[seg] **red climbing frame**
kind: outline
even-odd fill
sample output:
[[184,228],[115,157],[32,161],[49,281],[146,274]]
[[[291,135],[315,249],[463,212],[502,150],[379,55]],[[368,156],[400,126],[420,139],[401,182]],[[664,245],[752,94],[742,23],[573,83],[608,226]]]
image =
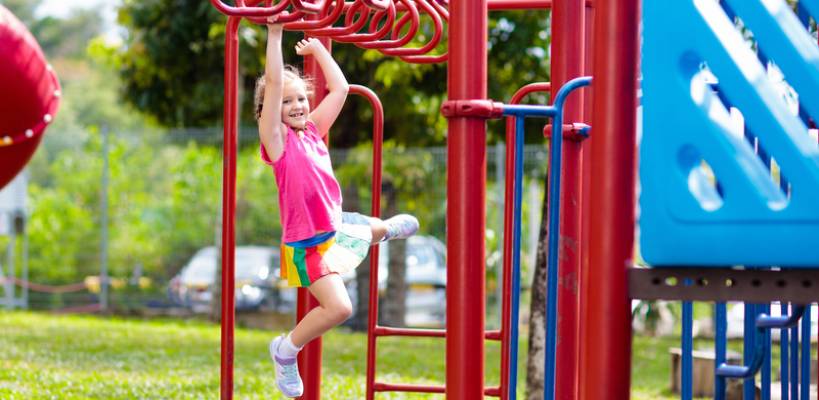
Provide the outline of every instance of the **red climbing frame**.
[[[223,212],[223,294],[234,292],[233,270],[238,69],[238,26],[242,18],[261,24],[267,15],[278,14],[286,29],[303,31],[307,35],[321,38],[328,48],[331,40],[348,43],[416,63],[448,62],[448,100],[487,100],[487,23],[490,10],[554,9],[552,75],[556,86],[590,71],[591,42],[598,43],[594,55],[597,93],[606,93],[595,100],[595,140],[568,142],[563,150],[567,165],[576,166],[563,172],[564,188],[561,214],[566,217],[560,235],[565,238],[560,269],[561,284],[557,353],[561,386],[557,393],[559,399],[628,397],[630,355],[625,275],[609,261],[630,258],[631,235],[616,230],[633,224],[633,208],[633,193],[620,187],[633,187],[634,142],[612,140],[613,135],[633,131],[633,117],[615,117],[633,114],[633,96],[636,48],[627,45],[624,52],[621,41],[636,45],[637,0],[604,2],[597,14],[599,28],[591,40],[592,2],[585,0],[450,0],[361,0],[281,1],[237,0],[229,6],[220,0],[209,1],[228,17],[226,38]],[[382,391],[444,392],[451,399],[474,399],[489,395],[509,399],[509,304],[504,304],[502,330],[485,332],[485,286],[484,259],[486,135],[486,116],[454,108],[446,111],[449,123],[447,164],[448,198],[447,226],[448,282],[458,282],[447,288],[447,330],[394,329],[377,325],[377,286],[371,287],[367,380],[367,399]],[[379,336],[422,336],[447,338],[446,387],[376,382],[375,344]],[[221,399],[233,398],[233,357],[234,299],[222,295],[222,334]],[[305,399],[320,399],[321,343],[316,339],[300,353],[300,365],[305,382]],[[487,388],[484,384],[484,340],[502,340],[501,386]],[[566,116],[568,123],[589,118],[590,97],[573,96],[567,105]],[[367,89],[353,85],[351,92],[369,98],[375,110],[376,143],[380,144],[382,112],[377,96]],[[380,186],[380,145],[374,145],[373,214],[378,216],[378,190]],[[425,43],[415,48],[405,47],[423,24],[432,32]],[[306,291],[299,290],[298,318],[317,304]],[[596,215],[590,215],[589,198],[615,199],[617,204],[598,208]],[[435,52],[448,25],[448,53]],[[316,64],[308,59],[305,73],[321,80]],[[548,84],[524,88],[511,102],[517,102],[527,91],[547,89]],[[598,242],[597,248],[581,248],[590,238]],[[592,296],[578,290],[578,286],[598,291]],[[591,332],[613,332],[604,340]],[[601,165],[615,165],[593,174],[593,168],[602,169]],[[510,288],[505,284],[503,297],[508,300]],[[505,264],[504,281],[508,281],[508,268]],[[324,94],[319,92],[313,101],[319,101]],[[579,278],[595,275],[595,281]],[[585,302],[594,306],[579,307]]]

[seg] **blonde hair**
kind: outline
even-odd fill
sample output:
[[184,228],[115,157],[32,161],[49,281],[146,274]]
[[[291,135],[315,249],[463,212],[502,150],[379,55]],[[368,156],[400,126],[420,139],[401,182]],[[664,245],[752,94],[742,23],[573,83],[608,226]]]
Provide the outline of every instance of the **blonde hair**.
[[[285,85],[295,81],[299,81],[303,83],[308,96],[312,96],[314,92],[312,80],[302,76],[298,68],[290,65],[285,65],[283,72],[283,77]],[[254,94],[254,116],[257,121],[259,120],[263,107],[265,87],[265,77],[263,75],[257,79]]]

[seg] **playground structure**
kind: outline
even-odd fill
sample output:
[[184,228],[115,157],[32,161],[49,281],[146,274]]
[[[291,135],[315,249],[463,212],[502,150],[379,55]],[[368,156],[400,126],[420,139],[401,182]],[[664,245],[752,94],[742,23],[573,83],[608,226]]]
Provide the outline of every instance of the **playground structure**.
[[[286,28],[329,41],[348,42],[411,62],[448,62],[448,99],[440,109],[448,121],[448,205],[447,222],[448,277],[447,300],[447,331],[395,329],[377,326],[377,302],[370,306],[366,398],[385,391],[444,393],[449,399],[516,398],[517,312],[520,210],[519,151],[523,117],[545,117],[553,120],[543,131],[551,137],[545,380],[544,399],[624,399],[630,396],[631,299],[683,299],[682,399],[691,399],[692,342],[691,338],[692,300],[716,302],[716,399],[725,398],[725,379],[745,378],[744,398],[753,399],[755,373],[763,366],[762,385],[770,384],[770,329],[786,329],[802,321],[802,370],[800,383],[796,335],[783,355],[783,393],[809,395],[810,303],[819,299],[811,285],[819,284],[815,249],[819,218],[816,207],[819,165],[813,121],[819,116],[815,97],[819,83],[819,49],[809,30],[819,14],[816,1],[798,1],[795,13],[785,1],[708,1],[646,2],[644,16],[642,82],[638,81],[640,1],[630,0],[595,2],[578,0],[378,1],[282,1],[278,3],[237,0],[234,6],[210,0],[227,17],[224,196],[223,271],[224,292],[231,293],[235,168],[237,28],[242,18],[261,24],[265,16],[279,14]],[[486,98],[487,12],[508,9],[552,9],[551,81],[525,86],[505,104]],[[505,213],[503,324],[500,331],[484,331],[484,238],[486,119],[507,116],[508,170]],[[446,337],[446,385],[442,387],[376,382],[375,373],[376,338],[389,335]],[[725,301],[747,301],[744,366],[719,365],[725,360]],[[637,106],[642,105],[640,250],[655,268],[634,268]],[[306,399],[320,399],[321,343],[317,340],[299,354]],[[232,299],[223,296],[222,398],[232,398]],[[775,62],[799,94],[799,113],[790,113],[765,78]],[[501,340],[502,350],[500,386],[484,387],[484,340]],[[435,26],[429,41],[420,48],[402,48],[416,34],[422,14]],[[524,95],[538,90],[551,92],[554,106],[517,106]],[[373,213],[377,216],[381,130],[374,140]],[[444,27],[448,22],[448,53],[432,55]],[[750,49],[736,27],[739,23],[754,34],[757,52]],[[594,76],[594,96],[567,93],[591,82],[582,75]],[[306,293],[300,293],[299,318],[315,305]],[[781,301],[783,317],[770,317],[766,303]],[[729,113],[743,113],[746,123],[731,128]],[[306,73],[318,77],[316,66],[308,60]],[[782,172],[776,173],[770,156],[774,155]],[[709,71],[718,79],[704,83]]]
[[[819,234],[816,206],[819,171],[816,143],[808,136],[819,111],[815,97],[819,83],[819,50],[809,31],[819,12],[816,1],[797,1],[796,16],[786,2],[695,1],[646,3],[644,17],[642,83],[638,82],[639,1],[533,1],[493,0],[437,2],[431,1],[279,2],[236,2],[233,7],[216,0],[210,2],[229,17],[226,58],[225,144],[236,138],[236,29],[242,17],[258,23],[267,15],[280,14],[286,29],[303,31],[308,35],[374,49],[410,62],[448,62],[448,100],[440,110],[448,120],[448,205],[447,221],[448,281],[458,283],[447,288],[447,331],[388,329],[373,321],[377,304],[370,305],[367,378],[367,399],[384,390],[441,393],[452,399],[515,398],[517,344],[517,308],[520,211],[519,154],[515,150],[525,117],[540,116],[554,120],[543,132],[551,132],[545,399],[620,399],[629,397],[631,348],[630,299],[683,299],[682,398],[691,398],[691,300],[717,301],[716,398],[724,398],[725,379],[745,377],[745,399],[754,398],[754,377],[764,363],[762,386],[770,384],[770,329],[786,329],[802,321],[802,373],[796,374],[796,340],[791,341],[791,359],[783,350],[783,382],[782,394],[808,396],[810,345],[810,303],[819,299],[810,289],[816,282],[817,257],[806,238]],[[552,13],[551,82],[528,85],[505,104],[486,99],[486,46],[487,12],[496,9],[550,9]],[[484,238],[486,119],[507,116],[508,170],[516,172],[507,181],[505,216],[503,326],[499,332],[485,332],[483,260]],[[447,344],[445,388],[375,382],[375,338],[386,335],[446,337]],[[747,304],[744,366],[720,365],[725,358],[725,303],[729,300],[781,303],[783,317],[769,317],[768,306]],[[641,148],[641,249],[647,261],[663,268],[634,268],[637,107],[642,104],[644,120]],[[321,352],[318,340],[299,355],[308,399],[319,399]],[[232,397],[232,304],[224,297],[222,397]],[[225,146],[224,243],[232,244],[234,168],[232,148]],[[501,339],[502,353],[500,387],[484,387],[484,340]],[[776,64],[799,95],[799,113],[791,114],[764,77]],[[434,34],[422,48],[403,48],[420,23],[419,9],[434,23]],[[555,106],[515,106],[527,92],[550,89]],[[373,212],[378,211],[380,132],[374,146]],[[442,21],[448,23],[448,54],[429,55],[442,33]],[[594,95],[565,97],[573,89],[589,83],[588,74],[595,76]],[[231,246],[225,246],[223,278],[230,293]],[[755,34],[756,51],[751,50],[737,28],[737,23]],[[741,113],[747,122],[730,129],[729,113]],[[299,316],[314,304],[302,293]],[[706,85],[703,76],[710,72],[718,77]],[[308,62],[307,73],[315,76],[316,67]],[[343,26],[332,26],[344,11]],[[584,121],[592,121],[592,140]],[[638,100],[637,87],[642,86],[644,98]],[[775,173],[771,155],[782,169]],[[369,22],[367,33],[357,33]],[[670,23],[668,15],[682,18]]]
[[[809,31],[819,16],[817,1],[798,1],[795,14],[784,1],[713,1],[645,2],[643,13],[643,82],[638,82],[640,3],[635,0],[490,0],[441,2],[430,0],[284,1],[279,3],[237,0],[233,6],[211,0],[213,5],[228,16],[226,46],[223,247],[223,293],[233,293],[234,211],[235,207],[238,70],[238,26],[244,17],[258,24],[268,15],[280,13],[289,30],[374,49],[409,62],[448,62],[449,98],[441,110],[448,119],[448,204],[470,204],[447,210],[448,282],[447,321],[447,331],[396,329],[376,325],[377,303],[370,306],[367,381],[367,398],[388,390],[445,393],[449,399],[515,398],[516,320],[519,277],[516,270],[520,221],[520,138],[523,117],[541,117],[553,120],[544,132],[551,134],[549,233],[549,261],[545,398],[620,399],[629,398],[631,338],[629,302],[633,298],[683,300],[682,398],[691,398],[691,301],[716,302],[717,398],[724,398],[725,379],[745,378],[745,399],[753,398],[753,376],[761,370],[763,399],[770,376],[770,329],[782,329],[783,398],[807,398],[810,350],[810,304],[819,300],[817,262],[819,166],[814,123],[819,116],[819,47]],[[14,176],[30,157],[59,102],[59,85],[29,34],[0,6],[0,57],[0,87],[21,95],[0,98],[0,124],[23,121],[0,129],[0,177]],[[487,98],[486,32],[488,10],[527,9],[552,10],[552,82],[526,85],[505,104]],[[485,331],[484,263],[486,119],[507,117],[508,171],[504,255],[504,323],[499,331]],[[447,339],[446,387],[376,382],[375,355],[378,336],[433,336]],[[725,354],[725,301],[747,301],[744,366],[719,365]],[[234,297],[223,296],[221,398],[232,398]],[[640,247],[652,268],[634,268],[637,106],[642,103],[644,119],[641,149]],[[374,92],[355,85],[350,91],[368,98],[374,107],[373,214],[378,216],[383,110]],[[308,399],[320,399],[321,343],[318,339],[299,355]],[[484,340],[500,340],[503,347],[500,386],[484,388]],[[799,96],[796,113],[784,106],[766,79],[772,60]],[[429,42],[418,48],[403,48],[418,31],[422,16],[435,28]],[[553,89],[551,106],[517,106],[526,93]],[[756,51],[749,50],[734,25],[738,19],[755,35]],[[304,291],[299,298],[299,317],[316,304]],[[448,53],[434,55],[446,24],[448,28]],[[782,318],[767,316],[772,301],[781,301]],[[572,91],[591,82],[583,75],[593,75],[593,98],[588,90]],[[308,60],[306,73],[321,78],[316,64]],[[735,108],[745,119],[737,124],[729,117]],[[342,26],[332,26],[344,15]]]
[[0,57],[3,61],[0,65],[0,86],[3,90],[3,94],[0,98],[0,189],[10,182],[21,170],[31,157],[39,144],[45,129],[52,120],[59,106],[60,90],[59,82],[51,67],[46,61],[41,49],[34,38],[20,21],[5,8],[0,5]]
[[[471,207],[458,207],[448,212],[448,282],[461,282],[447,288],[447,330],[396,329],[376,325],[377,304],[370,304],[367,379],[367,398],[374,398],[376,392],[395,391],[446,393],[448,397],[462,399],[480,398],[486,395],[507,398],[515,391],[515,380],[509,380],[511,343],[517,343],[516,324],[509,324],[510,313],[517,308],[504,304],[503,328],[485,333],[484,255],[486,132],[486,119],[514,115],[521,123],[525,116],[555,117],[554,130],[577,142],[567,158],[578,159],[581,125],[560,123],[563,113],[558,107],[507,106],[486,99],[486,60],[473,55],[486,53],[486,9],[547,9],[553,4],[549,1],[501,1],[468,5],[453,3],[448,6],[435,1],[376,2],[372,1],[306,3],[298,1],[277,4],[239,1],[232,7],[217,0],[211,3],[228,17],[226,35],[225,122],[223,193],[223,293],[233,293],[233,216],[235,204],[235,146],[237,125],[237,30],[242,17],[259,24],[265,16],[278,13],[287,30],[301,30],[328,43],[330,39],[375,49],[410,62],[449,62],[450,97],[441,110],[449,118],[448,197]],[[447,337],[447,387],[377,382],[375,361],[376,339],[383,336],[420,336]],[[230,296],[222,296],[222,398],[232,398],[233,375],[232,370],[234,307]],[[300,353],[300,367],[305,378],[305,398],[320,399],[321,341],[316,339]],[[501,341],[504,354],[499,387],[484,388],[483,348],[485,339]],[[582,1],[577,3],[561,17],[564,34],[555,38],[556,47],[583,48],[583,36],[569,37],[571,26],[585,27],[584,14],[592,12]],[[376,110],[374,146],[373,215],[378,215],[379,205],[381,138],[380,124],[382,109],[372,93],[369,98]],[[430,19],[433,31],[428,42],[419,48],[402,48],[418,31],[421,16],[419,9]],[[582,51],[580,57],[554,69],[552,86],[559,87],[554,77],[563,76],[561,84],[570,78],[583,75]],[[507,182],[506,232],[516,231],[511,224],[520,225],[519,207],[511,207],[513,194],[521,190]],[[505,298],[510,299],[513,252],[507,250],[504,269]],[[448,54],[429,55],[438,45],[446,21],[450,22]],[[299,296],[299,318],[316,304],[303,290]],[[316,64],[307,59],[305,72],[317,79],[316,87],[324,87]],[[570,88],[552,97],[571,102],[576,108],[581,99],[576,95],[566,100]],[[515,166],[514,140],[508,146],[507,166]],[[528,92],[548,88],[542,85],[527,88],[518,95],[518,101]],[[343,12],[347,13],[342,27],[330,27]],[[371,93],[353,84],[352,93]],[[586,78],[571,85],[577,87],[590,83]],[[302,16],[318,13],[315,17],[300,22]],[[369,22],[368,33],[356,33]],[[377,287],[370,287],[371,299],[375,299]],[[504,247],[513,248],[512,234]],[[507,133],[511,139],[518,137],[511,130]],[[320,101],[322,94],[318,92],[313,102]],[[567,118],[575,118],[578,114],[567,113]],[[519,247],[519,233],[514,241]]]
[[[44,131],[57,112],[61,93],[58,80],[37,42],[20,21],[4,7],[0,5],[0,81],[0,157],[0,190],[13,182],[0,196],[0,236],[9,236],[6,261],[0,261],[0,282],[4,295],[0,298],[0,302],[8,307],[23,306],[27,303],[28,286],[20,283],[27,282],[26,246],[28,237],[24,234],[28,214],[25,205],[27,177],[20,173],[39,145]],[[16,278],[15,249],[22,247],[23,258],[20,278]],[[15,293],[15,284],[23,287],[19,298]]]

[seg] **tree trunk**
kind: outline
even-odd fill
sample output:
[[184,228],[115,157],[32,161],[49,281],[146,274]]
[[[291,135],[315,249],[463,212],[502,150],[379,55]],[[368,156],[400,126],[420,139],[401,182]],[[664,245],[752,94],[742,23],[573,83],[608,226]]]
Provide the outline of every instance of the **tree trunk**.
[[371,253],[364,260],[360,266],[356,270],[356,298],[355,311],[352,318],[346,323],[350,329],[357,332],[363,332],[367,330],[369,305],[370,265]]
[[[545,190],[542,211],[542,218],[539,236],[534,274],[531,290],[530,312],[527,363],[526,400],[542,400],[544,386],[545,368],[545,316],[546,304],[547,270],[548,198],[548,190]],[[545,187],[548,188],[548,178]]]
[[389,248],[389,274],[387,282],[387,294],[384,301],[384,311],[383,316],[384,324],[389,326],[400,327],[405,326],[407,288],[406,277],[406,240],[390,241]]
[[[406,302],[407,287],[406,280],[406,240],[389,241],[389,258],[388,269],[389,273],[387,281],[387,294],[384,299],[383,306],[383,323],[388,326],[401,327],[405,326]],[[397,194],[395,188],[388,182],[383,185],[382,193],[383,192],[387,205],[386,215],[391,216],[398,213],[397,206]]]
[[[362,262],[356,270],[355,285],[356,298],[354,304],[355,310],[351,319],[347,322],[347,326],[353,331],[362,332],[367,330],[367,325],[369,309],[369,293],[370,271],[370,254]],[[348,210],[360,210],[360,201],[357,190],[357,185],[346,185],[343,195],[344,197],[344,208]]]

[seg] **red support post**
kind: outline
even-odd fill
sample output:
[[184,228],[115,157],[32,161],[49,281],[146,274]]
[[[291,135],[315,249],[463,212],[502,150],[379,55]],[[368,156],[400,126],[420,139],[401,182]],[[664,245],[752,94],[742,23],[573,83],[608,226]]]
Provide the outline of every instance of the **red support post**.
[[[304,394],[299,399],[306,400],[320,400],[322,349],[322,342],[320,336],[307,344],[298,355],[299,371],[304,383]],[[307,56],[304,62],[305,67],[304,74],[312,78],[314,87],[314,95],[310,102],[312,108],[318,105],[327,94],[326,81],[318,63],[313,56]],[[312,309],[319,306],[319,302],[311,295],[307,289],[299,288],[297,298],[297,322],[301,320]],[[324,38],[318,38],[326,48],[330,49],[330,39]],[[325,142],[329,144],[329,133],[325,138]]]
[[589,257],[588,269],[581,272],[581,321],[579,398],[584,400],[601,399],[628,399],[630,394],[631,322],[626,273],[625,269],[632,264],[634,238],[636,154],[636,126],[639,6],[638,0],[611,0],[595,3],[594,38],[594,89],[592,130],[594,138],[591,146],[592,164],[590,196],[592,200]]
[[[582,186],[581,190],[583,194],[581,198],[581,241],[584,245],[584,249],[581,253],[581,259],[579,279],[582,282],[591,278],[584,274],[588,271],[590,254],[590,231],[592,222],[591,217],[591,206],[592,200],[590,196],[592,167],[593,161],[591,151],[591,147],[594,140],[593,128],[586,142],[585,152],[582,162]],[[592,6],[587,3],[585,10],[585,32],[586,36],[585,45],[584,75],[593,76],[592,66],[593,60],[592,56],[593,52],[592,30],[593,26],[594,10]],[[592,121],[592,104],[595,85],[589,85],[584,91],[583,121]],[[580,381],[580,349],[582,345],[580,333],[582,318],[580,301],[578,301],[577,349],[576,380]],[[583,299],[583,294],[579,293],[578,300]],[[582,290],[584,286],[581,282],[578,287]],[[575,393],[579,394],[579,387]]]
[[238,120],[238,28],[241,18],[229,16],[226,28],[225,45],[225,73],[224,88],[225,92],[224,113],[223,176],[222,211],[222,244],[221,255],[222,261],[221,320],[221,354],[220,391],[222,400],[233,399],[234,328],[235,310],[235,288],[234,275],[236,185],[236,164]]
[[[582,190],[583,158],[584,140],[565,140],[563,144],[563,168],[561,172],[562,188],[560,206],[561,226],[559,234],[558,291],[557,328],[555,382],[561,382],[555,388],[555,400],[575,400],[577,395],[578,336],[579,282],[581,255],[586,243],[581,241],[581,202],[585,194]],[[585,17],[585,0],[554,0],[552,11],[552,32],[551,84],[558,89],[571,79],[584,75]],[[564,121],[569,124],[583,121],[583,91],[567,98],[564,113]],[[558,90],[550,93],[553,102]]]
[[[447,280],[450,284],[447,289],[447,304],[446,397],[450,399],[481,399],[484,395],[485,268],[486,146],[486,123],[483,117],[452,115],[448,120],[447,165]],[[487,0],[453,0],[450,4],[448,90],[449,100],[482,100],[487,98],[487,31],[488,17]]]

